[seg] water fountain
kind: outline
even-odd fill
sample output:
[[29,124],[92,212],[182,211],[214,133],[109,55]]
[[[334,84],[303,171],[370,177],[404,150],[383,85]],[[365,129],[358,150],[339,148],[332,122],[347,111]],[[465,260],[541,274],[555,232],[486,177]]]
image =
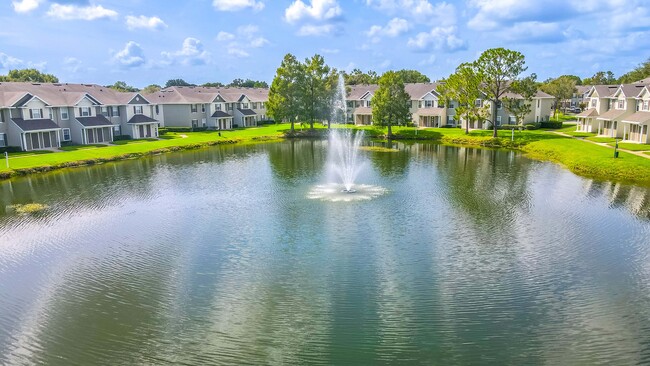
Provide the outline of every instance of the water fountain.
[[[364,131],[356,131],[345,128],[335,128],[329,132],[329,146],[327,162],[327,174],[328,184],[315,186],[308,194],[308,198],[332,201],[346,201],[367,200],[380,196],[386,192],[385,188],[362,184],[355,184],[356,178],[367,163],[359,153],[364,136]],[[336,94],[332,101],[332,121],[343,124],[346,122],[347,110],[346,91],[342,74],[340,74]]]

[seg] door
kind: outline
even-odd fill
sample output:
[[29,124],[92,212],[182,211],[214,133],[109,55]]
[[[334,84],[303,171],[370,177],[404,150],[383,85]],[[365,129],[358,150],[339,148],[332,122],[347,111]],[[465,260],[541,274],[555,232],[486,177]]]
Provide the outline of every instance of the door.
[[94,134],[92,129],[87,129],[86,131],[85,129],[87,136],[87,143],[90,144],[94,143],[95,141]]
[[146,137],[148,138],[152,137],[151,125],[146,125]]
[[140,125],[138,126],[139,132],[139,138],[144,138],[145,136],[145,134],[144,125]]
[[99,143],[104,142],[103,129],[101,128],[97,129],[96,128],[97,136],[97,142]]
[[46,133],[42,133],[43,147],[46,148],[51,148],[52,146],[50,138],[50,133],[48,132],[44,132]]
[[38,133],[32,133],[28,135],[30,135],[31,143],[32,146],[30,147],[33,149],[40,149],[41,147],[39,140]]

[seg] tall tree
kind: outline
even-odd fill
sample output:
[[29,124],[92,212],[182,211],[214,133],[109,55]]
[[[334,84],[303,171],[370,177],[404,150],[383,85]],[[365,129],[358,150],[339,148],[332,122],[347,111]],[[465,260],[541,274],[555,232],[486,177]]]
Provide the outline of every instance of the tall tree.
[[[557,78],[549,80],[542,84],[541,89],[545,92],[555,97],[554,106],[554,117],[556,117],[557,113],[560,103],[565,101],[573,97],[573,94],[577,92],[575,80],[569,76],[564,75]],[[566,113],[566,103],[564,103],[564,108]]]
[[182,79],[178,78],[180,79],[171,79],[166,82],[165,87],[165,88],[175,86],[195,86],[195,84],[191,84]]
[[526,70],[524,55],[519,52],[510,50],[503,48],[493,48],[483,52],[477,60],[475,65],[482,79],[482,90],[487,99],[491,101],[491,109],[493,132],[493,137],[497,137],[496,113],[497,109],[506,93],[510,92],[513,82],[517,81],[520,74]]
[[9,82],[23,82],[46,83],[57,83],[60,81],[55,75],[43,73],[33,67],[28,69],[18,69],[10,70],[6,76],[0,76],[0,81]]
[[122,81],[117,81],[112,85],[108,85],[107,87],[114,90],[121,92],[137,92],[140,90],[139,89],[129,85],[126,82]]
[[[536,73],[529,76],[513,82],[511,86],[511,90],[514,95],[504,97],[504,106],[511,114],[515,116],[516,122],[522,128],[524,119],[532,110],[532,100],[537,91]],[[575,79],[570,79],[574,81],[575,83]]]
[[487,109],[476,101],[482,97],[480,90],[482,79],[474,64],[470,63],[463,63],[457,67],[455,72],[445,79],[443,83],[439,84],[437,90],[445,100],[455,100],[459,104],[455,110],[457,115],[465,118],[466,126],[465,133],[469,134],[469,126],[471,122],[483,120],[487,118]]
[[410,111],[410,95],[406,92],[404,83],[397,72],[389,71],[382,75],[378,82],[379,86],[372,99],[372,110],[373,124],[381,126],[387,126],[388,130],[388,139],[392,138],[392,125],[406,125],[412,118]]
[[233,87],[238,87],[259,88],[268,88],[268,86],[267,82],[263,81],[259,81],[248,79],[245,80],[240,78],[237,78],[232,81],[228,86]]
[[650,77],[650,57],[645,62],[639,65],[631,71],[621,76],[619,83],[625,84],[629,83],[633,83],[649,77]]
[[310,128],[313,129],[315,120],[325,118],[330,109],[331,96],[334,91],[335,86],[331,83],[337,72],[326,65],[323,57],[317,54],[312,57],[305,60],[304,69],[304,74],[300,84],[302,104],[304,115],[308,120],[310,124]]
[[150,94],[155,93],[161,90],[161,86],[156,84],[152,84],[142,89],[142,93],[146,94]]
[[404,83],[427,83],[431,81],[427,76],[416,70],[403,69],[403,70],[396,71],[400,76]]
[[304,65],[298,61],[294,55],[290,54],[286,54],[277,70],[269,91],[269,96],[267,106],[267,113],[276,121],[290,121],[291,125],[291,132],[294,132],[294,126],[296,119],[301,116],[301,112],[300,83],[304,73]]
[[372,71],[368,71],[366,74],[359,69],[353,69],[351,73],[344,73],[345,85],[359,85],[376,84],[379,78],[376,72]]
[[582,81],[582,85],[607,85],[616,84],[617,82],[612,71],[599,71],[589,78],[587,78]]
[[224,84],[220,82],[209,82],[201,85],[201,86],[206,87],[224,87]]

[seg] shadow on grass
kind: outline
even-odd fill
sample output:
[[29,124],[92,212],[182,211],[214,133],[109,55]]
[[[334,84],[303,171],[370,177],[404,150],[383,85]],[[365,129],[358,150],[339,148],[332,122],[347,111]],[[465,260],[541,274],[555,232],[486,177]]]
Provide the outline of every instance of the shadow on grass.
[[99,144],[90,144],[88,145],[81,145],[63,146],[59,148],[60,150],[65,151],[74,151],[99,148],[106,147],[109,145]]

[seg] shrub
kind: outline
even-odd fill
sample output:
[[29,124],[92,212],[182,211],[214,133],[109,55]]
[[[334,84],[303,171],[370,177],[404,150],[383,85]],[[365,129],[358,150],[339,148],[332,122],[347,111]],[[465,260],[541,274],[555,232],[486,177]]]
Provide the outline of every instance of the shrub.
[[539,128],[537,124],[531,123],[528,124],[526,124],[525,127],[527,130],[535,130]]
[[6,152],[11,153],[18,152],[22,151],[20,147],[14,146],[6,146],[8,147],[4,147],[0,148],[0,153],[4,154]]
[[207,131],[208,128],[206,127],[195,127],[190,129],[191,132],[196,132]]
[[275,121],[271,119],[266,119],[268,120],[260,120],[258,123],[258,125],[264,125],[275,124]]
[[[166,132],[192,132],[192,128],[188,127],[165,127]],[[160,132],[159,133],[160,135]]]
[[131,140],[132,138],[131,136],[127,135],[114,135],[113,137],[113,141],[127,140]]
[[563,126],[563,122],[561,121],[556,121],[558,122],[552,121],[549,121],[545,122],[541,122],[540,125],[541,128],[556,129],[561,129]]

